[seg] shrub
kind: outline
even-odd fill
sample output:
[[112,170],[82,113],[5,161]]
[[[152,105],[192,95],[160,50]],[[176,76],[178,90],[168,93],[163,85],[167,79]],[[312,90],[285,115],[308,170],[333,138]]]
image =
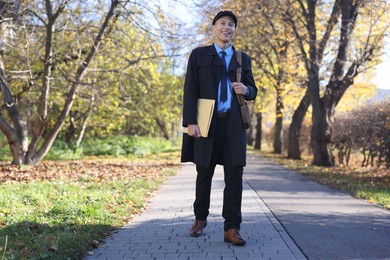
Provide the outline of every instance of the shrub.
[[161,152],[168,151],[173,149],[171,142],[166,140],[145,137],[133,136],[128,137],[126,136],[112,136],[112,137],[84,140],[86,141],[82,144],[83,154],[86,155],[95,155],[93,156],[106,155],[117,156],[130,155],[145,156],[151,154],[156,154]]
[[378,167],[385,162],[387,167],[389,167],[390,161],[389,155],[390,149],[389,137],[390,135],[390,99],[386,100],[368,105],[359,109],[337,115],[334,124],[332,140],[333,145],[337,148],[339,161],[342,163],[345,160],[348,165],[348,154],[351,150],[360,151],[363,156],[362,166],[374,165],[375,160]]

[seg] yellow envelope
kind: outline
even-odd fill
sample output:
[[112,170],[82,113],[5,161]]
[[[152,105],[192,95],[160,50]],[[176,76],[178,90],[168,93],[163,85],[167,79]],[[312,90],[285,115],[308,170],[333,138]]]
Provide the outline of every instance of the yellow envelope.
[[[208,135],[214,109],[215,101],[216,100],[210,99],[206,99],[200,98],[198,99],[197,110],[198,108],[197,116],[197,120],[200,131],[202,137],[207,137]],[[188,133],[188,129],[186,128],[182,128],[179,132]]]

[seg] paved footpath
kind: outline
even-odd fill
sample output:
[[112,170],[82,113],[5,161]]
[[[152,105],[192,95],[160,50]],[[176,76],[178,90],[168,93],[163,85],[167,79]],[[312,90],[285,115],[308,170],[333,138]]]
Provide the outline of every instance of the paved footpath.
[[307,258],[313,260],[342,260],[346,259],[383,260],[390,260],[390,211],[360,199],[354,198],[347,193],[320,184],[312,179],[297,173],[269,160],[249,153],[248,162],[244,175],[245,179],[261,198],[272,212]]
[[247,239],[247,244],[243,247],[233,246],[223,241],[222,201],[224,184],[222,167],[217,166],[213,181],[210,212],[204,236],[196,238],[190,237],[188,231],[194,220],[192,205],[194,198],[195,179],[196,175],[194,164],[183,164],[177,175],[169,178],[166,182],[150,201],[146,211],[134,217],[128,225],[124,227],[107,239],[101,247],[93,251],[94,255],[85,257],[86,260],[101,259],[135,259],[139,260],[146,259],[177,259],[190,260],[195,259],[224,260],[259,259],[278,260],[306,259],[284,229],[247,182],[244,183],[243,202],[242,206],[243,222],[240,233]]

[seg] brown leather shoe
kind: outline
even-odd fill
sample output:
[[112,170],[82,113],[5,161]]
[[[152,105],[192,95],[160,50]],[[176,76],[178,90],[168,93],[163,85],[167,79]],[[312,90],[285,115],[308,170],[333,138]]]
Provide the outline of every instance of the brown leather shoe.
[[231,229],[229,230],[224,232],[224,241],[227,242],[231,243],[232,245],[243,246],[247,243],[246,242],[245,239],[242,238],[237,229]]
[[200,220],[195,219],[195,220],[190,230],[190,236],[194,237],[198,237],[203,235],[203,227],[204,229],[207,225],[207,220],[202,221]]

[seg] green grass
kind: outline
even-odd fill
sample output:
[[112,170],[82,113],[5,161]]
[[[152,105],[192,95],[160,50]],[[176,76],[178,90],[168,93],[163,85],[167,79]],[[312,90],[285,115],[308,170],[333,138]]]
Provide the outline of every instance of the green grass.
[[364,199],[371,203],[375,203],[388,209],[390,209],[390,170],[382,168],[360,167],[360,165],[352,166],[319,167],[311,165],[311,158],[306,158],[302,160],[290,160],[281,155],[274,154],[270,152],[256,151],[258,153],[262,156],[267,157],[281,164],[302,174],[309,176],[317,181],[340,190],[345,191],[358,198]]
[[[0,260],[11,259],[79,259],[89,250],[96,246],[96,240],[102,240],[114,230],[129,221],[132,215],[141,212],[150,194],[159,187],[167,175],[172,175],[176,170],[171,166],[177,163],[177,152],[169,153],[177,150],[177,145],[163,139],[157,139],[142,137],[115,136],[106,138],[90,138],[85,140],[80,148],[75,149],[58,138],[52,148],[44,159],[65,161],[56,163],[43,163],[36,167],[24,166],[16,168],[2,164],[4,180],[12,180],[8,175],[19,177],[20,182],[6,182],[0,183]],[[0,160],[11,160],[7,143],[4,137],[0,136]],[[134,163],[159,166],[130,166]],[[68,160],[88,159],[84,161],[68,162]],[[98,172],[101,176],[93,174]]]
[[[91,156],[132,156],[143,157],[154,154],[159,154],[165,152],[178,150],[178,144],[164,139],[147,137],[118,135],[120,136],[116,136],[93,138],[87,138],[82,142],[80,147],[76,148],[75,149],[74,144],[68,144],[60,138],[57,138],[50,150],[44,159],[47,160],[73,160]],[[4,136],[0,135],[0,160],[7,161],[13,160],[12,159],[9,146]]]
[[173,169],[168,169],[158,178],[134,178],[126,180],[106,181],[97,182],[96,178],[86,178],[77,180],[53,181],[35,181],[27,183],[4,183],[0,185],[0,259],[81,259],[84,253],[95,243],[91,241],[103,239],[116,228],[122,226],[132,215],[140,212],[143,208],[144,204],[151,192],[157,189],[167,175],[173,174]]

